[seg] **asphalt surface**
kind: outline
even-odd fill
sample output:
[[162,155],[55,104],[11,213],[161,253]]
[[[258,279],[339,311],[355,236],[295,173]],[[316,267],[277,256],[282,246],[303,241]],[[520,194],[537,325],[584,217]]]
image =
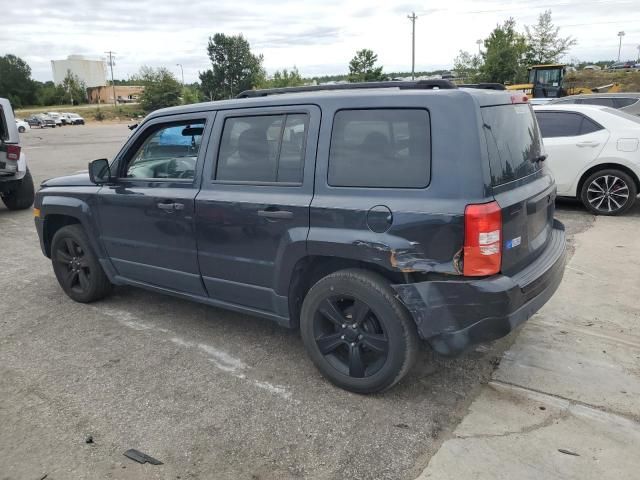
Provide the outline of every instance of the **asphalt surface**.
[[[90,305],[77,304],[65,296],[54,277],[49,261],[41,254],[30,211],[10,212],[0,205],[0,405],[0,479],[85,479],[105,478],[132,479],[150,478],[283,479],[313,478],[414,479],[456,425],[515,335],[450,360],[440,358],[425,349],[413,371],[391,391],[376,396],[360,396],[340,390],[323,379],[306,356],[298,335],[266,321],[128,287],[117,288],[109,299]],[[88,160],[113,157],[130,132],[124,124],[92,125],[30,131],[21,136],[35,182],[86,168]],[[558,217],[567,224],[569,236],[589,228],[594,219],[573,201],[560,203]],[[163,461],[163,465],[138,465],[121,454],[132,447]]]

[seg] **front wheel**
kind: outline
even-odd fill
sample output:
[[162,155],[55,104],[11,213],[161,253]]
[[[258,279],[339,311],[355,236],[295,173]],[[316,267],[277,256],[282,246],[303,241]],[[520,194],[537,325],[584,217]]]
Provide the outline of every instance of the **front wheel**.
[[348,269],[336,272],[323,278],[312,287],[304,299],[301,315],[301,336],[306,349],[315,365],[326,378],[339,387],[357,393],[374,393],[390,388],[403,378],[414,363],[417,356],[419,342],[415,324],[408,312],[397,298],[388,281],[378,274],[358,269]]
[[51,248],[51,258],[54,272],[58,281],[62,288],[69,297],[78,302],[87,303],[102,299],[109,293],[112,287],[89,243],[87,236],[80,225],[68,225],[57,231],[53,238]]
[[635,201],[637,194],[637,188],[635,182],[629,175],[622,171],[615,169],[606,169],[594,173],[587,178],[583,184],[580,194],[581,201],[588,210],[597,215],[605,215],[612,216],[622,214],[631,208]]
[[18,129],[19,133],[24,133],[26,132],[26,128],[24,126],[20,126]]

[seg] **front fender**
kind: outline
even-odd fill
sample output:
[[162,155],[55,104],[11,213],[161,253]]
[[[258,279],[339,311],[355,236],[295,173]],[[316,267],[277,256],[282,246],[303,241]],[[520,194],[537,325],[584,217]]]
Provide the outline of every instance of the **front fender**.
[[96,234],[98,227],[98,223],[95,213],[95,195],[101,187],[95,186],[81,188],[79,192],[74,192],[74,196],[68,196],[63,193],[39,191],[36,198],[35,207],[40,210],[40,217],[36,219],[36,225],[44,253],[46,254],[45,243],[46,228],[47,219],[54,215],[58,215],[67,216],[77,220],[83,227],[94,251],[100,259],[105,259],[107,256],[103,247]]

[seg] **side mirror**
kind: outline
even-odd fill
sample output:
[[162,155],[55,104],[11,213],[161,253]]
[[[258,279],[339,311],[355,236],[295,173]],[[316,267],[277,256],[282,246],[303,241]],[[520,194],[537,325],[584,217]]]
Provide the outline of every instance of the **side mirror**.
[[109,182],[111,179],[111,174],[109,164],[107,159],[98,159],[89,163],[88,168],[89,177],[91,182],[95,184],[100,185]]

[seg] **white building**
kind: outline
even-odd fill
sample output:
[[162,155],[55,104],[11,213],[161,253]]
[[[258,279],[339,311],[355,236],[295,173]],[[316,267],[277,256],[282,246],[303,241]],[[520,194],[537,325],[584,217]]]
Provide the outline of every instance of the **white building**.
[[71,55],[65,60],[52,60],[51,63],[54,83],[57,85],[62,84],[69,70],[87,85],[85,87],[99,87],[107,85],[107,75],[106,62],[100,58],[100,60],[88,59],[79,55]]

